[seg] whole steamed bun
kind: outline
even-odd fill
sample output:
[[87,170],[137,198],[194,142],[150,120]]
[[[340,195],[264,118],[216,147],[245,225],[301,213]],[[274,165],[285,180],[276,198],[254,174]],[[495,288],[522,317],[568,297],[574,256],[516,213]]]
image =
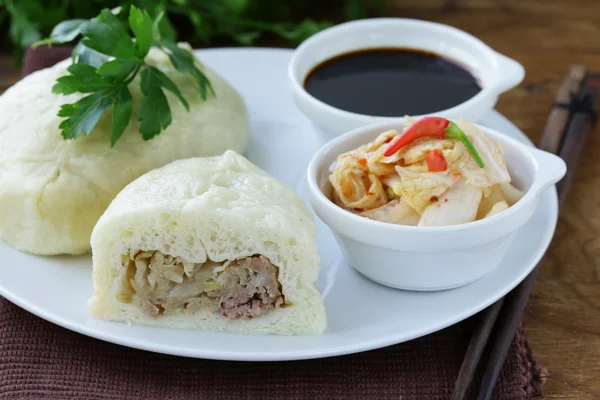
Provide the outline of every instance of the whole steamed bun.
[[138,76],[130,85],[133,101],[133,112],[128,126],[114,148],[109,147],[112,111],[106,112],[90,135],[71,140],[63,139],[59,126],[63,119],[56,116],[61,105],[74,102],[85,95],[79,93],[67,96],[52,94],[51,89],[58,77],[65,75],[72,60],[63,61],[53,67],[35,72],[17,83],[0,96],[0,238],[18,249],[39,255],[80,254],[90,250],[90,236],[95,224],[117,194],[128,184],[150,170],[161,167],[175,160],[201,156],[216,156],[229,149],[242,153],[246,150],[249,133],[248,114],[242,98],[227,82],[209,68],[202,67],[216,94],[202,101],[195,78],[176,71],[165,54],[153,48],[147,56],[146,62],[159,68],[172,79],[190,104],[190,112],[186,110],[175,96],[165,90],[172,113],[172,124],[159,135],[148,141],[142,140],[136,115],[141,96]]

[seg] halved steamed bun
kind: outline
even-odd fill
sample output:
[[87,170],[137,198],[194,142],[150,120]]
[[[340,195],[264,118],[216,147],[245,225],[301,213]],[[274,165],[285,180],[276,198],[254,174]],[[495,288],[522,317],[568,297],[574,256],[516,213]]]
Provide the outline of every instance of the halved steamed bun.
[[326,328],[326,319],[322,297],[314,286],[319,270],[319,258],[315,241],[316,229],[312,218],[298,195],[233,151],[227,151],[223,156],[181,160],[147,173],[130,184],[115,198],[94,229],[92,236],[94,294],[89,303],[90,313],[101,319],[167,327],[264,334],[320,334]]

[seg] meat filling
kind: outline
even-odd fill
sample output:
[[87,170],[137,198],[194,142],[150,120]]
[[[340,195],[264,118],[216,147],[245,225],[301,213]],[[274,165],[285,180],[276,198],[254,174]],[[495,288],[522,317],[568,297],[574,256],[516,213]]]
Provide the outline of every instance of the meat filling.
[[265,256],[257,255],[241,259],[219,263],[209,261],[202,263],[192,263],[183,261],[180,257],[165,255],[158,251],[139,251],[122,256],[123,267],[128,268],[127,275],[130,283],[138,298],[145,313],[151,316],[181,312],[194,312],[208,309],[221,315],[226,319],[250,319],[283,305],[284,299],[278,277],[279,270]]

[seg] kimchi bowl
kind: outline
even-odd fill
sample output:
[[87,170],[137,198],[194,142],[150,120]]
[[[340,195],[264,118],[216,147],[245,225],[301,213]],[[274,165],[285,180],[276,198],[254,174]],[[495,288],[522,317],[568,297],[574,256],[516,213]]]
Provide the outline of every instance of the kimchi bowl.
[[537,208],[543,192],[562,178],[566,172],[566,165],[559,157],[524,144],[486,127],[475,125],[503,149],[507,169],[514,185],[523,192],[522,198],[501,213],[479,220],[451,226],[415,226],[399,225],[366,218],[341,207],[333,201],[333,187],[329,178],[335,167],[338,156],[372,141],[385,131],[394,130],[402,132],[409,123],[407,119],[397,122],[389,122],[363,127],[349,132],[330,141],[315,153],[309,164],[307,175],[311,205],[318,217],[330,227],[344,256],[350,265],[366,277],[381,284],[400,289],[424,291],[443,290],[466,285],[482,277],[498,266],[506,254],[516,233],[530,220]]

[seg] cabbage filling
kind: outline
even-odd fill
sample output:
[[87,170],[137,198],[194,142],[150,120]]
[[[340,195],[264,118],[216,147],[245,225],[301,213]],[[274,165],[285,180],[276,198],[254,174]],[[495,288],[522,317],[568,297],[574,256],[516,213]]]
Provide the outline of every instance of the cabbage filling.
[[146,314],[153,317],[184,312],[192,314],[201,310],[207,310],[220,315],[229,320],[238,319],[249,319],[278,308],[285,304],[281,285],[278,279],[279,269],[266,257],[259,255],[223,262],[208,261],[203,263],[186,262],[179,257],[174,257],[155,250],[147,251],[138,250],[122,255],[122,264],[127,270],[125,275],[136,299]]

